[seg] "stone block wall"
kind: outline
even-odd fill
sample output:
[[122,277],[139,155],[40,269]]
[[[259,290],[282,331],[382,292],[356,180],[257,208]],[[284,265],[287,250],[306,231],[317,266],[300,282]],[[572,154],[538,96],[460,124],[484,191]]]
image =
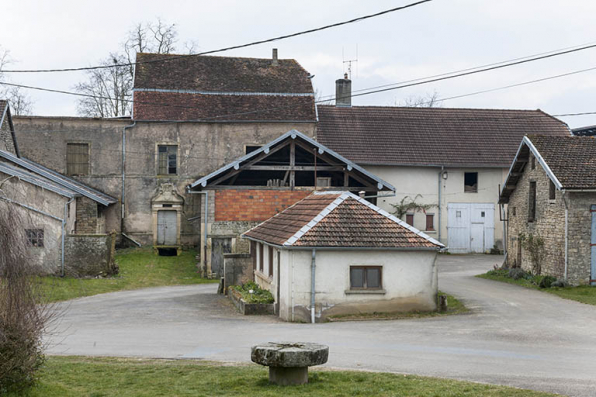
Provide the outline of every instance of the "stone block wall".
[[65,271],[68,276],[77,277],[92,277],[104,274],[111,273],[114,263],[114,251],[115,235],[78,235],[67,235],[65,242]]
[[76,213],[75,234],[96,234],[98,231],[98,216],[97,203],[90,199],[85,197],[78,197],[76,200]]
[[[535,169],[531,169],[531,157],[510,199],[507,210],[508,228],[507,232],[508,246],[507,264],[511,267],[520,266],[528,272],[532,269],[530,253],[521,247],[520,234],[539,236],[544,240],[543,259],[541,266],[543,275],[551,275],[558,278],[563,278],[565,274],[565,201],[568,207],[568,281],[574,284],[586,283],[590,276],[590,247],[591,225],[590,204],[596,203],[596,193],[568,193],[564,196],[563,191],[555,190],[555,200],[549,199],[549,189],[550,179],[539,163],[535,161]],[[528,222],[529,200],[529,190],[530,182],[536,182],[536,213],[534,221]]]
[[227,189],[215,191],[215,221],[264,221],[287,208],[312,193],[312,190],[245,190]]
[[254,270],[253,266],[253,262],[251,254],[243,253],[231,253],[227,254],[224,254],[224,290],[227,294],[228,287],[234,285],[240,285],[253,280],[253,274]]

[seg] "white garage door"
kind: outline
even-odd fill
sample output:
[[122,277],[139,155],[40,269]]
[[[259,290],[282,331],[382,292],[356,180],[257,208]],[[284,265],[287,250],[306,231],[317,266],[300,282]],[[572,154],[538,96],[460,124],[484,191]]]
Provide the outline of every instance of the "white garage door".
[[447,225],[448,233],[448,244],[449,252],[456,253],[482,253],[490,250],[494,245],[494,222],[495,208],[494,204],[474,203],[448,203],[448,221]]

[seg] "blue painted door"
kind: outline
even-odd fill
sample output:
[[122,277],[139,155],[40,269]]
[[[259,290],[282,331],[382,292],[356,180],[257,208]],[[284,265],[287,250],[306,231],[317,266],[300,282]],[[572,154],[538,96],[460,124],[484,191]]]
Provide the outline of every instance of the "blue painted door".
[[590,285],[596,285],[596,205],[592,205],[591,208],[592,221],[591,228],[591,270]]

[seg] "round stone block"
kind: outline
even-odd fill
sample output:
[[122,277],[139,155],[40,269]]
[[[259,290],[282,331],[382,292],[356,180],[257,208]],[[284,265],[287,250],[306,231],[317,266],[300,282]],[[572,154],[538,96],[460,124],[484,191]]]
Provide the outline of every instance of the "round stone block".
[[295,367],[305,367],[323,364],[327,362],[329,350],[328,346],[313,343],[275,342],[271,342],[265,344],[253,346],[251,354],[251,360],[256,363],[266,366],[275,367],[284,367],[288,368]]

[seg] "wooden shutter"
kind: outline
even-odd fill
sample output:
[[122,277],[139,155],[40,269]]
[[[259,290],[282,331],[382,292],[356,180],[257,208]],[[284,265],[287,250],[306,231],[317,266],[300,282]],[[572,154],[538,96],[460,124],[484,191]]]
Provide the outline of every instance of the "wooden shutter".
[[85,143],[67,143],[67,175],[89,175],[89,144]]

